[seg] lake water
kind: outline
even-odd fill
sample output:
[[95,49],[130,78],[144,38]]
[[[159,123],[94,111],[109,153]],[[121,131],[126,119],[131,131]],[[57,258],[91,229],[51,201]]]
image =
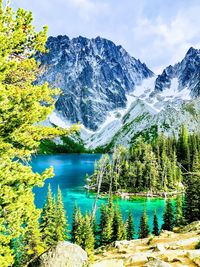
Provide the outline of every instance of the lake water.
[[[34,171],[40,173],[50,166],[54,166],[55,178],[47,179],[43,188],[34,188],[35,198],[35,203],[38,208],[42,208],[45,201],[47,192],[48,185],[50,182],[53,193],[56,193],[58,185],[60,186],[62,192],[64,204],[66,209],[68,218],[68,222],[71,223],[74,204],[77,203],[83,212],[91,210],[94,200],[94,195],[89,196],[83,187],[85,183],[85,178],[86,174],[90,175],[93,173],[95,161],[96,161],[102,156],[99,154],[61,154],[57,155],[40,155],[33,157],[32,162],[32,167]],[[152,228],[152,225],[154,209],[156,209],[159,221],[159,225],[161,226],[164,207],[165,202],[163,199],[147,198],[148,199],[142,198],[141,199],[131,200],[116,200],[121,208],[123,213],[123,217],[126,218],[129,211],[131,209],[133,213],[135,225],[136,229],[138,229],[140,218],[144,208],[145,206],[146,208],[149,219],[150,228]],[[97,202],[99,207],[102,203],[106,203],[106,199],[101,199]]]

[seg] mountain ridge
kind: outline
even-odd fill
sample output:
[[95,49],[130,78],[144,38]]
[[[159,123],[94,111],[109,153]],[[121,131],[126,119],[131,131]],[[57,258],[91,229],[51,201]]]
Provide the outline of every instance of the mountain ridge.
[[189,130],[200,130],[200,106],[198,98],[200,94],[200,50],[191,47],[182,60],[174,65],[168,65],[159,76],[155,76],[153,72],[149,70],[145,64],[131,56],[121,45],[116,45],[111,41],[104,38],[98,37],[90,39],[81,36],[71,39],[66,36],[59,36],[57,37],[49,37],[47,44],[47,48],[51,48],[47,54],[37,56],[37,60],[41,62],[40,68],[42,73],[37,83],[41,83],[47,81],[54,87],[60,87],[63,92],[59,97],[56,103],[56,108],[54,112],[49,118],[49,123],[63,127],[67,127],[72,123],[80,122],[82,125],[80,136],[88,148],[93,149],[99,147],[107,147],[111,148],[117,144],[121,144],[128,146],[133,142],[136,137],[144,132],[149,138],[153,135],[163,132],[166,134],[178,133],[178,128],[185,123]]

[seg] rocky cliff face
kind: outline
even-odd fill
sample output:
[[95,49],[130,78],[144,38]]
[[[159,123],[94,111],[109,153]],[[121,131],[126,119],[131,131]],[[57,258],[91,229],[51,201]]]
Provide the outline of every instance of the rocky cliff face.
[[89,39],[81,37],[70,39],[67,36],[49,37],[46,45],[48,53],[41,55],[37,55],[37,60],[41,62],[40,68],[42,73],[37,82],[40,83],[48,81],[52,87],[58,87],[62,89],[62,93],[59,97],[56,103],[56,111],[65,119],[73,123],[80,122],[88,129],[95,130],[103,123],[109,111],[119,108],[125,107],[127,101],[126,94],[134,90],[135,86],[141,84],[144,79],[154,75],[147,67],[138,60],[132,57],[121,47],[108,40],[98,37],[94,39]]
[[200,95],[200,50],[191,47],[188,51],[184,58],[181,62],[176,64],[172,67],[171,65],[164,69],[163,73],[157,77],[155,85],[155,92],[161,92],[165,90],[165,89],[169,89],[172,85],[172,81],[173,79],[177,79],[177,87],[178,91],[180,91],[186,88],[190,89],[190,94],[192,98],[194,98]]

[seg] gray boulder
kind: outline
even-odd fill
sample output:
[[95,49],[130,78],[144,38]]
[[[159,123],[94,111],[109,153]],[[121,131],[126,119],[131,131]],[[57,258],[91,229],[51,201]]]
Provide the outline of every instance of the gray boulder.
[[77,245],[67,242],[59,242],[56,247],[51,248],[34,261],[28,265],[30,266],[28,267],[82,267],[86,265],[88,260],[87,258],[87,254],[82,248]]

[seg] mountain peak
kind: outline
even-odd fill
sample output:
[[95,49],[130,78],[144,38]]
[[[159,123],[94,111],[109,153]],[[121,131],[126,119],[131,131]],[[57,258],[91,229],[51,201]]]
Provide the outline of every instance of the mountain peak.
[[141,84],[144,79],[152,76],[153,74],[147,67],[147,66],[134,58],[120,46],[115,45],[112,41],[103,38],[99,36],[93,39],[89,39],[81,36],[71,39],[66,36],[60,36],[56,37],[49,37],[47,44],[48,53],[38,56],[41,63],[41,69],[45,70],[38,80],[39,83],[47,81],[54,87],[58,87],[62,89],[62,94],[57,101],[56,106],[57,111],[65,118],[73,123],[80,122],[86,127],[92,130],[97,130],[100,125],[104,122],[109,111],[119,108],[125,107],[127,101],[126,94],[134,90],[135,86]]
[[200,52],[199,50],[192,47],[190,47],[182,61],[172,66],[171,65],[164,69],[163,73],[157,77],[155,85],[155,92],[161,92],[167,89],[170,89],[172,84],[172,80],[175,79],[177,80],[177,88],[173,88],[173,90],[182,91],[186,89],[187,89],[187,96],[188,94],[188,90],[189,92],[190,97],[195,98],[200,95],[200,82],[199,84],[200,76]]
[[193,54],[199,53],[199,50],[192,47],[191,46],[187,52],[185,57],[195,55]]

